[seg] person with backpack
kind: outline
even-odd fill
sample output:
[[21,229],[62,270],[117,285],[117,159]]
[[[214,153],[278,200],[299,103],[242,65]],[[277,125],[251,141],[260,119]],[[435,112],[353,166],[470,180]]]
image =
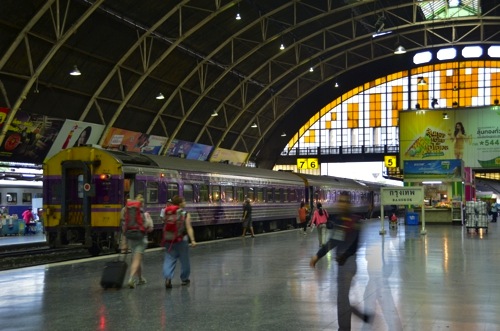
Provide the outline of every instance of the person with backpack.
[[322,205],[319,201],[316,206],[317,207],[315,211],[311,220],[310,225],[311,226],[315,225],[317,229],[318,233],[319,247],[320,247],[325,243],[327,228],[328,214],[326,210],[322,208]]
[[122,245],[122,253],[125,253],[129,248],[133,255],[130,270],[130,275],[128,283],[129,288],[134,288],[138,285],[142,285],[147,283],[146,279],[142,276],[142,265],[143,255],[148,244],[147,237],[147,233],[152,232],[154,225],[149,213],[143,211],[144,199],[142,195],[138,194],[135,200],[127,200],[125,207],[122,208],[121,214],[121,218],[123,226]]
[[172,281],[177,261],[180,260],[181,266],[181,271],[180,275],[181,281],[181,285],[185,286],[190,284],[190,264],[188,236],[191,243],[191,247],[195,247],[196,243],[190,215],[185,210],[186,200],[179,196],[172,197],[172,205],[165,208],[165,213],[162,244],[165,248],[165,256],[163,266],[163,274],[165,281],[165,288],[168,289],[172,288]]

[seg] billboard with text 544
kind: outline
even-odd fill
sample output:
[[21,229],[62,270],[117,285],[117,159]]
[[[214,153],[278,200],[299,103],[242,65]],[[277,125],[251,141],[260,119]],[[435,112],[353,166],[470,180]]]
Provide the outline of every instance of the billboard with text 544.
[[[456,159],[463,160],[464,166],[475,168],[500,168],[500,107],[493,107],[469,108],[421,111],[405,111],[400,113],[400,154],[401,164],[404,165],[404,161],[427,160],[437,160]],[[443,112],[448,115],[448,119],[444,119]]]

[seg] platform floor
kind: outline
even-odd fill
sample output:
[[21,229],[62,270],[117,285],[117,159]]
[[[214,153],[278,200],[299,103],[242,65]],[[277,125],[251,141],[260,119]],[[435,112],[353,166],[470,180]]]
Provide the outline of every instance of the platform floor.
[[[148,283],[134,289],[102,290],[99,285],[100,276],[105,262],[111,259],[101,257],[75,262],[34,267],[0,272],[0,325],[2,330],[236,330],[337,330],[336,297],[336,263],[327,256],[312,270],[307,263],[319,246],[315,232],[304,237],[297,229],[273,233],[200,244],[191,250],[192,277],[190,286],[181,286],[178,269],[171,290],[165,290],[161,272],[163,253],[160,249],[148,250],[145,255],[145,273]],[[380,223],[374,219],[366,222],[362,246],[357,256],[358,272],[351,290],[351,303],[374,313],[373,324],[365,324],[353,317],[353,330],[474,330],[491,331],[500,329],[500,248],[499,234],[496,223],[491,224],[487,234],[468,234],[462,226],[440,225],[427,226],[427,235],[420,235],[421,227],[400,225],[397,230],[388,230],[385,235],[379,235]]]
[[[46,238],[45,234],[41,233],[36,233],[38,234],[28,235],[6,236],[0,236],[0,247],[17,246],[21,245],[20,246],[33,243],[42,243],[46,242]],[[0,253],[0,257],[1,259],[1,255]]]

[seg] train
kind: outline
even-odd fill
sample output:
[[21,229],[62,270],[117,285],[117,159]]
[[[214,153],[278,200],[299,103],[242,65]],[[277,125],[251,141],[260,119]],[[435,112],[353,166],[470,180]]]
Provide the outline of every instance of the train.
[[37,209],[42,207],[43,196],[42,191],[42,181],[9,180],[0,179],[0,210],[1,214],[21,216],[26,209],[33,209],[35,214],[37,213]]
[[367,217],[373,217],[380,213],[380,189],[382,185],[350,179],[327,176],[318,176],[194,160],[172,157],[103,149],[97,146],[82,146],[62,150],[43,163],[43,194],[44,226],[50,247],[80,244],[87,248],[94,256],[106,250],[117,250],[120,238],[120,213],[126,200],[140,194],[144,197],[145,208],[151,215],[154,221],[154,230],[149,236],[151,245],[159,245],[161,241],[162,223],[159,216],[168,199],[176,195],[183,196],[187,202],[186,209],[190,214],[197,241],[204,241],[241,236],[242,204],[246,198],[250,199],[253,207],[253,221],[255,233],[260,233],[287,229],[295,222],[299,205],[302,201],[312,207],[319,201],[333,216],[338,212],[337,199],[341,191],[348,191],[351,197],[354,212]]

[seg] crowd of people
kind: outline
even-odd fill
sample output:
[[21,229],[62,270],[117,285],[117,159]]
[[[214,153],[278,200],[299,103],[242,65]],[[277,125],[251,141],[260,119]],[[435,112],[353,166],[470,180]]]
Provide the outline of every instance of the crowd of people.
[[[338,264],[337,289],[338,293],[337,297],[339,330],[350,330],[352,314],[367,322],[371,322],[372,315],[352,306],[349,300],[349,293],[352,280],[356,272],[356,253],[358,249],[361,230],[361,224],[356,216],[351,214],[349,194],[341,194],[339,202],[342,212],[333,220],[318,201],[313,211],[305,203],[301,203],[297,213],[298,230],[307,235],[307,227],[318,232],[319,249],[311,258],[309,263],[312,268],[332,249],[336,249],[336,260]],[[195,247],[196,243],[190,215],[185,209],[186,203],[184,197],[176,196],[168,201],[160,216],[163,223],[163,244],[165,252],[162,270],[166,290],[173,289],[172,283],[177,262],[181,263],[180,278],[182,286],[190,285],[190,261],[189,246]],[[142,229],[142,235],[138,237],[122,236],[122,252],[125,253],[129,251],[133,254],[128,285],[132,289],[147,282],[143,275],[142,261],[147,244],[147,234],[153,230],[153,223],[150,216],[144,209],[143,199],[142,195],[138,195],[134,201],[139,202],[141,218],[145,220]],[[246,236],[248,229],[253,239],[255,235],[252,223],[252,207],[250,199],[245,199],[242,209],[242,237]],[[128,219],[127,212],[128,201],[122,211],[123,233],[127,233],[127,227],[132,223]]]

